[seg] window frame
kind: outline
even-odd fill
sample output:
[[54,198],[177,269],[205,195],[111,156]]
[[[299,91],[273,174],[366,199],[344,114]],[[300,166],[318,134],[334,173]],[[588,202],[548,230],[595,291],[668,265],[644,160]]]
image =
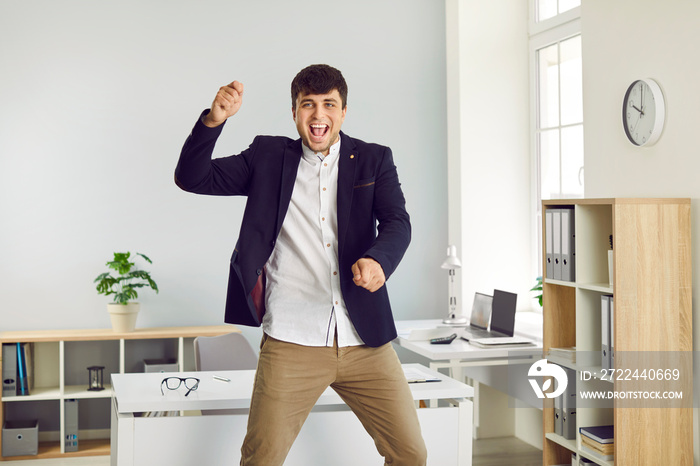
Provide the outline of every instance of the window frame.
[[[542,21],[536,22],[536,14],[537,0],[530,0],[529,29],[528,48],[529,52],[530,86],[530,143],[531,165],[531,199],[535,200],[532,204],[532,214],[533,224],[531,228],[533,241],[532,250],[537,259],[533,265],[533,272],[538,276],[543,276],[542,263],[542,241],[541,182],[539,144],[538,112],[539,98],[538,51],[549,46],[566,40],[576,36],[582,36],[581,25],[581,7],[579,6]],[[582,121],[583,126],[586,121]]]

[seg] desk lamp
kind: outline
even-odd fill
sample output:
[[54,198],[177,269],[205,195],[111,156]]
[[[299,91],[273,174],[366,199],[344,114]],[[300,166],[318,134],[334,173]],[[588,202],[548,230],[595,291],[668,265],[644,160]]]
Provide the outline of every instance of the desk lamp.
[[447,257],[440,267],[443,269],[448,269],[448,275],[449,299],[448,313],[448,317],[442,321],[444,324],[459,325],[467,324],[467,319],[458,312],[457,299],[454,292],[454,282],[455,270],[461,267],[461,262],[456,253],[456,246],[452,245],[449,245],[447,251]]

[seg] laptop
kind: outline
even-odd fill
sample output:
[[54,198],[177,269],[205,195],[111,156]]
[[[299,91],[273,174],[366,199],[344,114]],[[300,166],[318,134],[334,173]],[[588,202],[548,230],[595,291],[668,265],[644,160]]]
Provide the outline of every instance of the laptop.
[[476,293],[475,296],[475,305],[472,310],[472,319],[474,319],[475,309],[479,299],[479,306],[482,307],[486,301],[485,296],[491,299],[490,313],[491,321],[489,330],[486,329],[488,321],[488,317],[485,324],[482,316],[477,317],[477,323],[470,322],[470,327],[465,329],[460,336],[467,341],[475,339],[494,338],[513,337],[517,297],[517,294],[494,289],[493,297]]
[[462,338],[466,339],[475,338],[484,338],[489,336],[488,327],[491,316],[492,308],[492,303],[493,297],[482,293],[476,292],[474,298],[471,314],[469,327],[464,329],[461,333]]

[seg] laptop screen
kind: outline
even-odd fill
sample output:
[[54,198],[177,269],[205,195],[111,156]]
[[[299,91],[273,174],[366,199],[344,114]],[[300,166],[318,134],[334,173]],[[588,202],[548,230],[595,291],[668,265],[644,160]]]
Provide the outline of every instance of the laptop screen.
[[491,315],[492,305],[492,296],[477,292],[475,294],[470,320],[470,326],[479,328],[485,330],[488,328],[489,320]]
[[517,294],[494,289],[493,304],[492,302],[491,330],[500,332],[508,336],[513,336],[514,330],[514,323],[516,308]]

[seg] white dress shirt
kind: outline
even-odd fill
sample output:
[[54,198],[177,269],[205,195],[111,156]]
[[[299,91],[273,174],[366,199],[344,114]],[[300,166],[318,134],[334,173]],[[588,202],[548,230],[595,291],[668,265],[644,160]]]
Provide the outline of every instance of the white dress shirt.
[[336,332],[339,346],[352,346],[364,344],[351,322],[341,293],[338,256],[337,211],[337,187],[340,140],[332,146],[327,156],[314,152],[303,144],[303,155],[300,161],[289,207],[272,253],[266,265],[266,312],[263,319],[263,331],[275,339],[307,346],[333,346]]

